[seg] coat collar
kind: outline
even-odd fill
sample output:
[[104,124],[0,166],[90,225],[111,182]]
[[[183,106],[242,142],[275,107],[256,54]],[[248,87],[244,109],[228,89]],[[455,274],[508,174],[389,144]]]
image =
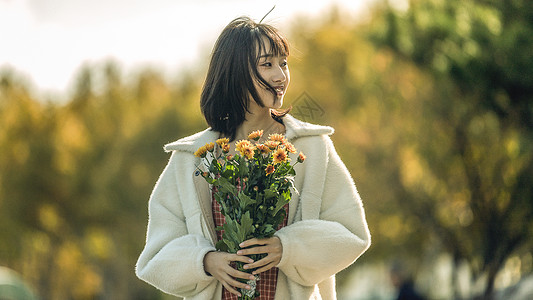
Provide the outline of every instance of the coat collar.
[[[286,129],[286,136],[289,141],[292,141],[298,138],[306,136],[329,135],[334,134],[334,128],[327,126],[317,125],[301,121],[288,114],[287,113],[282,119]],[[164,148],[166,152],[177,150],[189,152],[193,153],[200,147],[219,138],[220,133],[209,128],[205,130],[165,145]]]

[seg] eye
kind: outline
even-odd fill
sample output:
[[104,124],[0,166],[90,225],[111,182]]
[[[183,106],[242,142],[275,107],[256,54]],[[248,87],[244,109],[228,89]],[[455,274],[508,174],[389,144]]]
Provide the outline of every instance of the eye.
[[273,65],[269,62],[265,62],[260,65],[266,67],[270,67]]
[[282,67],[287,67],[288,66],[288,62],[287,61],[283,61],[281,64]]

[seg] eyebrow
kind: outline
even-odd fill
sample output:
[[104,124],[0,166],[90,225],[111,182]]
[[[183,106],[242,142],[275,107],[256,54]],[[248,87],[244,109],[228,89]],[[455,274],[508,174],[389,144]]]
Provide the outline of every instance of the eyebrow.
[[[274,57],[274,55],[272,54],[265,54],[260,56],[259,55],[259,59],[263,58]],[[280,57],[288,57],[285,55],[280,55]]]

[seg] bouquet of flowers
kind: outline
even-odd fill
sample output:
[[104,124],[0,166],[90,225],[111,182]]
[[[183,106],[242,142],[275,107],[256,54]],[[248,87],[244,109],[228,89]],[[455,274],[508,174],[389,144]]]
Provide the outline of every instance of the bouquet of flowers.
[[[218,139],[215,143],[209,143],[201,147],[195,152],[196,156],[201,158],[206,167],[208,172],[197,171],[197,175],[201,175],[213,188],[214,197],[220,206],[226,222],[222,227],[217,227],[217,230],[223,230],[222,238],[216,245],[217,250],[233,253],[238,252],[240,243],[251,238],[271,238],[284,219],[286,214],[285,205],[291,200],[291,187],[294,191],[295,164],[304,162],[306,156],[300,152],[295,163],[291,164],[289,154],[297,154],[296,148],[282,135],[277,134],[270,135],[267,141],[261,144],[256,142],[263,136],[263,130],[251,132],[247,140],[236,141],[236,155],[229,154],[230,149],[229,140],[225,138]],[[241,299],[253,299],[260,294],[255,289],[255,280],[246,282],[253,288],[249,290],[241,290]],[[241,271],[250,273],[254,270],[245,270],[242,262],[236,262],[237,268]],[[256,261],[262,258],[264,255],[252,255],[252,259]]]

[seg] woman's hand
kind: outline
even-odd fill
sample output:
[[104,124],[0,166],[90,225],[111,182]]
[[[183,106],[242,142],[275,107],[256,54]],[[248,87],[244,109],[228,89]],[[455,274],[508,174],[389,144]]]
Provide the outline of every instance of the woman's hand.
[[235,279],[236,278],[241,278],[247,280],[251,280],[255,278],[252,274],[239,271],[230,266],[231,261],[237,261],[245,263],[253,263],[253,260],[245,256],[223,252],[208,252],[204,258],[204,268],[206,272],[210,274],[223,284],[226,289],[233,294],[240,296],[242,295],[234,288],[250,289],[250,286]]
[[[237,252],[238,255],[242,255],[261,254],[265,253],[268,255],[262,259],[255,262],[244,265],[244,269],[250,269],[259,268],[251,273],[254,274],[258,274],[268,270],[278,265],[281,260],[283,247],[282,248],[281,240],[275,236],[270,238],[265,239],[261,239],[253,238],[243,242],[239,245],[242,249]],[[256,247],[248,248],[252,246]]]

